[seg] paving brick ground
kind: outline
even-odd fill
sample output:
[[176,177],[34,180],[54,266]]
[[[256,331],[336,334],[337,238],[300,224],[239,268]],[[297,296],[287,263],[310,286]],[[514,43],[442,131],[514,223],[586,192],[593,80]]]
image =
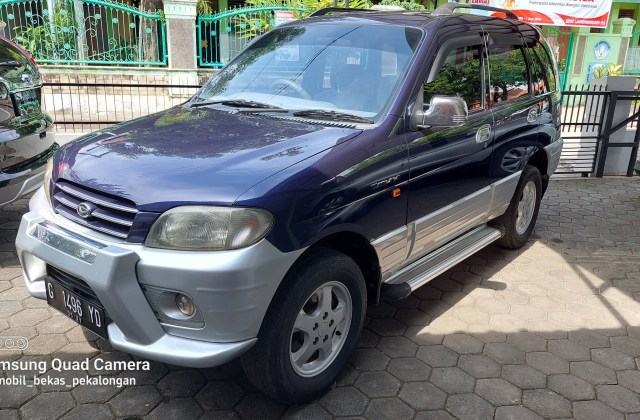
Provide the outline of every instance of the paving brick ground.
[[[543,204],[532,241],[521,251],[506,251],[493,246],[470,258],[399,303],[384,303],[368,311],[367,326],[351,362],[333,388],[317,401],[304,406],[286,407],[257,392],[242,374],[238,362],[206,370],[186,369],[154,363],[150,372],[108,372],[110,376],[136,377],[136,387],[78,386],[73,389],[52,385],[0,388],[0,419],[38,418],[105,419],[115,417],[248,419],[285,417],[307,419],[353,416],[390,419],[467,418],[528,419],[550,418],[619,419],[640,419],[640,182],[636,179],[600,179],[553,180]],[[38,300],[26,296],[13,246],[18,222],[27,205],[25,200],[0,210],[0,336],[27,336],[31,345],[25,353],[0,352],[1,359],[48,360],[58,357],[70,360],[100,357],[106,360],[128,360],[130,356],[112,351],[108,344],[88,334]],[[76,373],[52,373],[69,381]]]

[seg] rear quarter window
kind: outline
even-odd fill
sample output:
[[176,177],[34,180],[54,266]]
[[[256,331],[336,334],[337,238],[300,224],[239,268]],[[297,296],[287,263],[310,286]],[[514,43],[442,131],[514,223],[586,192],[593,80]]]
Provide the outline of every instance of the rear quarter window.
[[534,53],[531,47],[526,49],[527,54],[527,58],[530,64],[531,80],[532,87],[534,96],[542,95],[549,92],[549,82],[547,74],[543,67],[543,65],[535,52]]
[[546,75],[549,85],[549,89],[554,92],[557,88],[557,82],[556,77],[555,66],[554,62],[551,58],[547,49],[541,43],[537,43],[533,51],[540,61],[543,69]]

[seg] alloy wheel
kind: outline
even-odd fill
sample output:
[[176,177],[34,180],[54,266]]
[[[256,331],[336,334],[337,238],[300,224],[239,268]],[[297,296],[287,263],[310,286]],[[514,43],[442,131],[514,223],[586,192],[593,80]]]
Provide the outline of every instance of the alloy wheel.
[[325,283],[316,289],[307,299],[300,310],[295,321],[290,338],[290,358],[293,369],[300,375],[304,377],[313,377],[325,370],[335,359],[340,352],[347,338],[352,318],[352,301],[350,293],[344,284],[332,281]]

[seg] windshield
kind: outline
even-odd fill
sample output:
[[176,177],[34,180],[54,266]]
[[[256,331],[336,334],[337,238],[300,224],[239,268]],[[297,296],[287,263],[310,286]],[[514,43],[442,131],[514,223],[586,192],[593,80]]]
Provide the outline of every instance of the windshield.
[[204,86],[197,96],[196,101],[252,101],[264,107],[281,108],[292,110],[328,110],[378,120],[389,102],[398,84],[402,80],[423,33],[417,29],[391,25],[366,25],[347,23],[332,23],[303,26],[290,26],[273,30],[257,40]]

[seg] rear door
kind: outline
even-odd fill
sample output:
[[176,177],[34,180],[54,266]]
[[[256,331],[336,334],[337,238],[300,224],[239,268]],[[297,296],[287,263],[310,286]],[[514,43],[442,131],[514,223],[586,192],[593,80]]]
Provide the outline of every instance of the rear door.
[[[540,115],[544,106],[544,97],[536,93],[532,87],[528,61],[524,46],[523,38],[517,33],[507,35],[489,33],[487,40],[487,47],[489,59],[489,103],[495,122],[495,131],[493,161],[491,171],[492,182],[500,182],[500,185],[517,184],[520,173],[529,159],[537,149],[537,138],[540,121]],[[512,188],[505,188],[504,191],[512,191]],[[494,203],[499,207],[505,203]],[[510,201],[510,196],[505,198]]]
[[557,81],[552,58],[548,49],[543,46],[543,39],[539,37],[529,40],[525,39],[530,47],[527,51],[530,57],[532,78],[532,84],[534,88],[534,93],[538,98],[541,111],[539,119],[538,143],[538,147],[545,147],[556,140],[560,129],[559,119],[560,109],[560,98],[558,90]]

